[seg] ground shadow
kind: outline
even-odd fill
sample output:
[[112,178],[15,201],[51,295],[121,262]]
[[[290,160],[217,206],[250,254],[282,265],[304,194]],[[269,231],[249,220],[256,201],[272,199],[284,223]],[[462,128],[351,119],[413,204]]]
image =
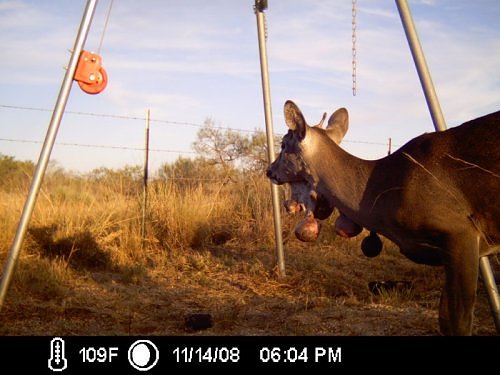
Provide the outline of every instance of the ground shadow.
[[63,259],[73,268],[79,270],[87,269],[88,270],[104,270],[112,268],[112,262],[109,254],[101,248],[89,231],[84,231],[65,237],[57,238],[57,225],[51,225],[49,226],[33,227],[28,230],[28,234],[36,244],[35,248],[41,255],[52,259],[57,258]]

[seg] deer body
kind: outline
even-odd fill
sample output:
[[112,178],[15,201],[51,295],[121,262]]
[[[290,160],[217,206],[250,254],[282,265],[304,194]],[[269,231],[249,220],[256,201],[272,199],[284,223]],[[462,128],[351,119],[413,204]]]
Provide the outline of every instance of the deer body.
[[285,103],[285,118],[290,131],[284,136],[281,154],[268,169],[267,176],[276,184],[304,182],[309,184],[333,206],[354,222],[372,231],[382,234],[398,245],[405,256],[418,263],[444,266],[446,276],[440,304],[440,326],[443,334],[471,334],[473,309],[477,284],[479,257],[491,253],[500,242],[500,203],[498,199],[500,182],[500,111],[480,118],[442,132],[424,134],[414,139],[387,157],[377,160],[362,160],[346,152],[333,141],[330,132],[343,136],[348,128],[348,115],[345,109],[338,110],[331,117],[326,130],[307,126],[302,113],[292,101]]

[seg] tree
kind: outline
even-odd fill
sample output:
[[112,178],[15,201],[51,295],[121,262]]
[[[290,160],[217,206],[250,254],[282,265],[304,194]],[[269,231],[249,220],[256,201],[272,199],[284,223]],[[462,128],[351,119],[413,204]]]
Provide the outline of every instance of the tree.
[[7,190],[11,190],[15,187],[24,187],[30,180],[34,172],[35,166],[33,162],[29,161],[18,161],[14,159],[14,157],[5,155],[0,153],[0,186]]
[[213,120],[206,119],[203,127],[198,131],[197,140],[193,143],[193,147],[197,153],[211,163],[220,165],[228,176],[237,168],[252,172],[263,173],[269,163],[267,156],[267,140],[264,132],[257,130],[252,134],[247,136],[233,130],[229,129],[224,130],[215,126]]
[[243,156],[244,158],[243,162],[245,169],[257,173],[264,173],[269,163],[267,155],[267,141],[266,134],[260,130],[256,130],[252,135],[250,140],[250,144],[247,151],[246,155]]
[[230,178],[232,171],[235,167],[235,163],[246,151],[249,147],[249,140],[233,130],[228,129],[224,131],[219,127],[216,127],[212,119],[206,119],[202,128],[197,132],[197,139],[193,144],[193,149],[210,163],[220,165],[223,169],[227,178]]
[[199,185],[200,183],[213,182],[224,179],[224,171],[218,165],[208,162],[205,158],[199,157],[193,159],[180,156],[175,162],[162,164],[158,170],[157,175],[160,180],[169,181],[175,183],[177,186],[186,188],[189,187],[191,188]]
[[126,166],[118,170],[102,167],[94,169],[89,173],[87,174],[87,178],[91,181],[95,181],[108,186],[121,194],[125,194],[134,195],[138,192],[142,182],[143,177],[142,175],[143,171],[141,166],[137,165],[132,166],[127,164]]

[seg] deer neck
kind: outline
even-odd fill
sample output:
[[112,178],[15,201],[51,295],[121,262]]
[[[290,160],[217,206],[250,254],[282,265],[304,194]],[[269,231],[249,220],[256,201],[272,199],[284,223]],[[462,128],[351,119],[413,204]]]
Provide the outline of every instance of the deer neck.
[[328,147],[323,148],[322,153],[315,153],[322,156],[317,158],[309,165],[313,166],[310,171],[317,190],[329,199],[331,205],[336,207],[352,220],[361,225],[368,228],[373,227],[373,223],[377,220],[372,214],[369,207],[365,207],[367,200],[367,195],[377,194],[377,192],[366,191],[370,177],[379,160],[364,160],[356,157],[346,152],[333,142],[329,142]]

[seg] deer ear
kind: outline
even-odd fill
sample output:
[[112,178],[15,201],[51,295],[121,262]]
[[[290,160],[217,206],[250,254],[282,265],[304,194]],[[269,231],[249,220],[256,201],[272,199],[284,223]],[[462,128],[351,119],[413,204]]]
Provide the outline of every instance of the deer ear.
[[306,122],[302,113],[296,104],[292,100],[287,100],[284,106],[284,113],[285,121],[289,129],[292,130],[298,137],[301,141],[305,136],[307,126]]
[[340,108],[332,114],[328,122],[326,130],[328,135],[335,143],[339,144],[345,135],[348,129],[348,122],[349,122],[347,109],[344,108]]

